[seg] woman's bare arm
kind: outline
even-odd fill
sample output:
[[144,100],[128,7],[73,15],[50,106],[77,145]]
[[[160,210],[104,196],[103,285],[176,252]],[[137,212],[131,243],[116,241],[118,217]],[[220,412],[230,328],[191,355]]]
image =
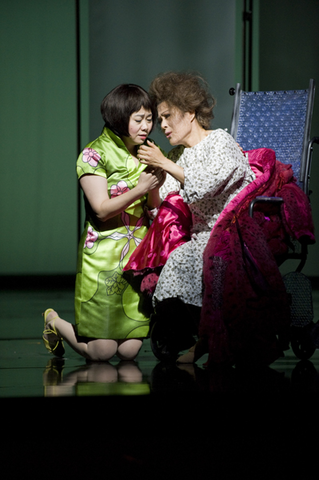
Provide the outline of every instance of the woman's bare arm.
[[86,197],[98,219],[103,222],[119,214],[129,206],[144,195],[156,188],[163,181],[163,173],[157,172],[156,173],[142,172],[139,178],[138,183],[134,188],[122,194],[112,198],[109,197],[108,192],[108,183],[106,178],[96,175],[83,175],[80,179],[80,183]]

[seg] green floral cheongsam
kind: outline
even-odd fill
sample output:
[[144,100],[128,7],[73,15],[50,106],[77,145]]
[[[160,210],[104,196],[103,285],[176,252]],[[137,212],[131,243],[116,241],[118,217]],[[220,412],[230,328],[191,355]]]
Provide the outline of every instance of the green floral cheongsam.
[[[122,270],[134,250],[139,244],[147,232],[147,222],[143,209],[146,200],[146,195],[136,201],[120,214],[104,222],[99,222],[86,200],[86,223],[79,245],[75,297],[75,314],[77,335],[92,338],[116,339],[139,338],[147,337],[149,330],[149,319],[142,313],[140,296],[132,288],[123,277]],[[79,156],[77,162],[77,174],[79,179],[86,174],[98,175],[107,178],[108,184],[108,192],[110,198],[120,195],[136,186],[140,175],[146,166],[141,164],[137,166],[121,139],[108,129],[104,128],[102,133],[97,139],[86,146]]]

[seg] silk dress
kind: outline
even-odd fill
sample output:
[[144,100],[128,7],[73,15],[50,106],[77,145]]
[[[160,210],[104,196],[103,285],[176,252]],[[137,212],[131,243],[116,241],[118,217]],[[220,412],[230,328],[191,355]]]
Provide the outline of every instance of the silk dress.
[[[147,232],[148,222],[144,214],[145,195],[133,203],[120,214],[104,222],[98,220],[86,199],[86,216],[85,227],[79,243],[75,295],[75,317],[77,334],[82,337],[105,339],[122,339],[147,337],[149,330],[149,318],[142,312],[141,297],[123,277],[123,268],[126,264],[131,254],[139,244]],[[122,140],[109,129],[104,127],[101,135],[95,140],[87,145],[79,155],[76,166],[78,179],[87,174],[101,176],[107,179],[109,198],[120,195],[136,186],[140,175],[146,166],[141,164],[137,166]]]

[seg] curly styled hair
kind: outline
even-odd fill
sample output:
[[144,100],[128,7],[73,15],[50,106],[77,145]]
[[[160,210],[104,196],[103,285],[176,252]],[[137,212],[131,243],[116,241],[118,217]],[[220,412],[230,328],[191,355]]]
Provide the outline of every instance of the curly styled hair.
[[152,81],[149,91],[149,95],[156,106],[164,101],[171,106],[176,107],[183,112],[194,112],[198,123],[206,130],[210,128],[210,121],[214,118],[213,109],[216,103],[215,99],[208,91],[208,86],[206,81],[199,75],[190,73],[167,72],[159,75]]

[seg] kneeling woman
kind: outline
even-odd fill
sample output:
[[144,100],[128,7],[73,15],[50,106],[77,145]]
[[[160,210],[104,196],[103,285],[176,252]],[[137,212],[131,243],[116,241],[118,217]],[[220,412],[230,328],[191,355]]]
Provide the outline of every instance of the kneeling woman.
[[144,215],[144,207],[148,200],[147,193],[160,187],[165,175],[161,170],[149,169],[144,165],[140,164],[137,158],[137,148],[144,143],[153,127],[154,114],[152,104],[148,95],[141,87],[129,83],[115,88],[104,99],[101,106],[101,111],[105,126],[100,136],[84,148],[77,161],[77,172],[80,184],[84,193],[86,209],[86,223],[79,246],[75,298],[75,308],[76,322],[75,326],[60,318],[54,310],[48,309],[44,314],[45,329],[43,335],[44,342],[50,352],[61,357],[64,353],[63,339],[77,352],[88,360],[97,361],[107,361],[116,354],[120,359],[131,360],[135,358],[141,347],[143,338],[147,337],[149,330],[149,320],[141,310],[139,296],[122,276],[122,270],[134,250],[146,234],[148,223]]

